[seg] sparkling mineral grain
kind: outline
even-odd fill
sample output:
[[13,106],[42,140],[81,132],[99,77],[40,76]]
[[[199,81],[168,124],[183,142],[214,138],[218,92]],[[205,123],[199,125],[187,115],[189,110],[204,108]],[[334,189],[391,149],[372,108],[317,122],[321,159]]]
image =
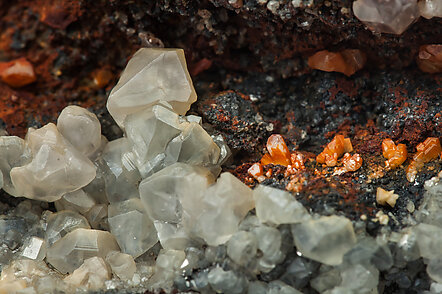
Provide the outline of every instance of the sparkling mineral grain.
[[353,11],[356,17],[366,25],[370,29],[375,32],[397,34],[402,34],[408,27],[411,24],[419,17],[419,11],[416,0],[358,0],[353,3]]
[[419,12],[420,10],[420,15],[428,19],[435,17],[442,17],[442,2],[439,0],[422,0],[418,2]]
[[104,281],[111,279],[111,273],[108,266],[104,260],[100,257],[91,257],[91,258],[84,260],[83,264],[64,279],[65,282],[73,286],[78,287],[83,287],[88,290],[97,290],[101,289],[104,285]]
[[62,238],[53,244],[47,251],[47,255],[46,260],[59,271],[63,273],[71,273],[76,269],[81,266],[86,259],[97,256],[103,258],[111,251],[119,251],[119,247],[114,237],[111,233],[104,231],[85,229],[79,228],[67,234]]
[[36,76],[32,65],[29,61],[24,58],[20,58],[9,62],[0,62],[0,76],[3,81],[7,84],[13,87],[21,87],[32,83],[36,81]]
[[26,241],[23,246],[21,254],[22,257],[34,260],[41,261],[45,258],[46,254],[46,243],[43,239],[33,236]]
[[57,127],[51,123],[39,129],[30,129],[26,137],[26,141],[31,151],[33,158],[31,162],[24,166],[19,167],[15,167],[10,171],[12,182],[17,189],[19,186],[19,194],[32,199],[51,202],[59,199],[65,194],[76,190],[88,184],[95,178],[96,172],[95,167],[91,161],[72,146],[59,132]]
[[438,73],[442,72],[442,45],[434,44],[430,45],[424,45],[420,47],[419,52],[417,58],[417,63],[420,69],[425,72],[432,73]]
[[263,185],[259,185],[253,192],[253,196],[255,203],[257,218],[263,223],[268,223],[277,225],[281,224],[298,223],[309,219],[309,214],[302,204],[297,201],[296,200],[293,195],[285,191]]
[[62,135],[79,151],[88,157],[92,155],[100,148],[102,140],[101,135],[101,126],[96,116],[96,115],[84,108],[76,106],[66,106],[60,114],[57,121],[57,127]]
[[166,101],[170,103],[175,111],[179,114],[184,115],[190,107],[191,104],[196,101],[197,97],[189,74],[187,68],[183,49],[143,48],[136,52],[128,63],[117,84],[111,92],[107,104],[108,110],[119,126],[123,127],[125,117],[130,114],[145,108],[149,108],[156,103],[160,101]]
[[344,254],[350,250],[356,243],[356,238],[351,221],[344,217],[334,216],[325,216],[316,220],[312,220],[299,224],[295,224],[292,228],[295,245],[300,252],[307,257],[325,264],[332,265],[338,265],[342,262]]
[[338,52],[332,52],[325,50],[320,51],[316,53],[312,56],[308,58],[308,64],[310,68],[330,72],[339,72],[344,74],[347,76],[351,76],[357,71],[363,68],[366,62],[366,55],[361,50],[355,49],[348,49]]
[[3,189],[9,194],[15,196],[21,196],[11,181],[10,172],[14,167],[19,167],[28,163],[31,161],[31,153],[29,149],[26,145],[24,140],[18,137],[14,136],[0,136],[0,169],[2,172]]
[[158,240],[156,231],[152,221],[149,218],[142,204],[141,200],[137,198],[133,198],[119,203],[113,203],[108,206],[108,219],[110,231],[115,237],[122,251],[123,252],[131,255],[135,258],[141,255],[153,246]]

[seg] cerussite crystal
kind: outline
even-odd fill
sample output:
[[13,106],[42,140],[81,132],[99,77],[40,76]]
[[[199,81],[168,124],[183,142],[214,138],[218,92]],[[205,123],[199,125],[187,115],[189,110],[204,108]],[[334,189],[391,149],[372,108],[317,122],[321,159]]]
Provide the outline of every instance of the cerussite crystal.
[[366,62],[366,58],[365,54],[361,50],[355,49],[348,49],[338,52],[332,52],[325,50],[320,51],[316,53],[308,58],[308,64],[310,68],[330,72],[339,72],[344,74],[347,76],[351,76],[357,71],[363,68]]
[[408,27],[411,24],[419,17],[419,12],[416,0],[358,0],[353,3],[353,11],[356,17],[366,25],[370,29],[375,32],[397,34],[402,34]]
[[32,154],[33,158],[31,162],[24,166],[13,168],[10,173],[12,181],[15,187],[20,189],[20,194],[27,198],[50,202],[60,199],[66,193],[72,192],[90,183],[96,177],[96,171],[95,167],[91,161],[72,146],[59,132],[57,127],[51,123],[39,129],[29,129],[26,139]]
[[396,194],[394,194],[394,190],[390,191],[387,191],[379,187],[377,189],[376,197],[376,201],[381,205],[386,205],[387,203],[392,207],[394,207],[396,203],[396,200],[400,197]]
[[186,113],[192,103],[196,101],[197,97],[189,74],[187,68],[183,49],[142,48],[136,52],[128,63],[117,84],[112,90],[107,103],[107,107],[109,112],[120,127],[123,127],[125,117],[130,114],[152,106],[160,101],[168,101],[176,113],[183,115]]
[[442,45],[434,44],[430,45],[425,45],[420,47],[419,52],[417,58],[417,63],[420,69],[425,72],[432,73],[437,73],[442,72]]

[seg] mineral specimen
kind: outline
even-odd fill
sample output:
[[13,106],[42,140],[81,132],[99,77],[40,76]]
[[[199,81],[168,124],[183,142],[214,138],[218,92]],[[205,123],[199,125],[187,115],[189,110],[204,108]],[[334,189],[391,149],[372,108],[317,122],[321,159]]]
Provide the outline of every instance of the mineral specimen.
[[260,162],[264,165],[266,165],[271,163],[276,165],[277,164],[285,166],[289,165],[291,163],[289,150],[282,136],[277,134],[273,134],[268,138],[266,146],[269,154],[264,155]]
[[254,178],[259,182],[261,182],[265,180],[266,179],[263,173],[263,168],[261,164],[259,163],[254,163],[248,170],[248,174],[252,176]]
[[36,81],[36,77],[33,66],[29,61],[24,58],[20,58],[9,62],[0,62],[0,76],[3,82],[13,87],[21,87],[32,83]]
[[115,251],[112,251],[107,254],[105,261],[110,265],[113,274],[117,276],[121,279],[126,280],[132,279],[133,276],[136,271],[136,265],[134,260],[132,256],[127,254]]
[[325,164],[328,166],[334,166],[337,164],[338,158],[342,156],[345,152],[349,152],[353,151],[353,147],[349,138],[345,138],[341,135],[336,135],[333,139],[316,158],[316,161],[319,163]]
[[326,50],[320,51],[316,53],[308,58],[308,64],[310,68],[330,72],[339,72],[344,74],[347,76],[351,76],[357,71],[363,68],[366,62],[366,56],[361,50],[357,49],[348,49],[338,52],[330,52]]
[[64,210],[56,213],[51,214],[47,219],[47,225],[45,235],[45,239],[48,247],[52,246],[54,243],[63,237],[68,233],[73,231],[78,228],[90,229],[89,224],[85,217],[73,211]]
[[97,256],[98,257],[105,258],[110,251],[119,251],[120,249],[112,234],[104,231],[79,228],[67,234],[48,248],[47,253],[46,260],[59,271],[63,273],[71,273],[76,269],[81,266],[86,259]]
[[398,198],[399,198],[399,195],[395,194],[394,195],[394,190],[390,191],[387,191],[382,188],[378,187],[377,189],[376,198],[377,203],[381,205],[385,205],[387,204],[391,206],[392,207],[394,207]]
[[300,252],[307,257],[325,264],[332,265],[338,265],[342,262],[344,254],[350,250],[356,244],[356,239],[352,224],[349,220],[343,217],[333,216],[323,217],[316,220],[312,220],[302,223],[293,225],[292,229],[295,245]]
[[117,84],[113,89],[108,99],[107,106],[109,112],[120,127],[124,127],[124,121],[127,115],[137,112],[143,109],[149,108],[159,101],[167,101],[178,114],[184,115],[190,107],[191,104],[196,101],[196,94],[189,74],[187,68],[183,49],[178,49],[142,48],[135,53],[128,63]]
[[41,200],[50,202],[60,199],[66,193],[72,192],[80,188],[85,186],[93,180],[96,174],[95,168],[92,162],[86,157],[74,148],[60,133],[55,125],[51,123],[39,129],[30,129],[26,138],[26,143],[29,145],[33,158],[31,162],[23,166],[12,168],[10,173],[12,182],[18,191],[18,194],[28,198]]
[[407,158],[407,149],[405,144],[400,144],[396,145],[391,139],[384,139],[382,143],[382,146],[383,156],[388,159],[385,162],[385,164],[386,168],[390,169],[394,169],[402,164]]
[[419,11],[416,0],[395,0],[391,1],[383,0],[358,0],[353,3],[353,11],[356,17],[366,25],[370,29],[376,32],[395,34],[402,34],[408,27],[411,24],[419,17]]
[[91,258],[84,260],[83,264],[64,279],[65,282],[74,286],[79,287],[84,287],[91,290],[98,290],[104,286],[104,282],[109,279],[111,275],[109,267],[101,257],[91,257]]
[[424,165],[426,163],[440,156],[442,151],[442,148],[439,139],[434,137],[429,137],[423,142],[416,146],[417,151],[413,157],[412,161],[409,165],[406,170],[406,177],[409,182],[414,182],[416,176],[419,169],[421,169]]
[[437,73],[442,72],[442,45],[434,44],[432,45],[424,45],[419,48],[419,52],[416,60],[419,67],[422,71],[430,73]]
[[434,17],[442,17],[442,2],[438,0],[422,0],[418,2],[419,12],[420,10],[420,15],[428,19],[430,19]]

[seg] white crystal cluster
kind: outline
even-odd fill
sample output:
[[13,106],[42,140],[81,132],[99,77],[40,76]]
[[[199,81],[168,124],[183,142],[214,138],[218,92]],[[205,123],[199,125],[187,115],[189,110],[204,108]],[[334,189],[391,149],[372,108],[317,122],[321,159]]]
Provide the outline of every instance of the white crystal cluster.
[[438,0],[420,0],[419,2],[416,0],[357,0],[353,2],[353,11],[356,17],[366,25],[370,30],[381,33],[401,34],[414,22],[421,16],[422,16],[428,19],[435,17],[442,17],[442,1]]
[[[379,272],[393,275],[407,266],[408,262],[421,263],[433,281],[431,294],[442,288],[442,220],[440,216],[442,185],[437,177],[427,183],[427,195],[415,218],[421,223],[398,233],[386,233],[380,238],[375,239],[366,234],[361,223],[354,224],[343,216],[321,216],[312,214],[288,192],[261,185],[252,190],[229,172],[221,173],[221,165],[231,153],[221,137],[209,135],[201,124],[201,118],[185,114],[196,97],[186,66],[182,50],[140,49],[131,60],[109,98],[108,107],[113,117],[124,131],[124,137],[108,142],[101,134],[100,125],[95,115],[83,108],[71,105],[63,110],[56,124],[30,130],[25,140],[16,137],[0,136],[0,185],[8,194],[29,198],[0,218],[0,293],[78,293],[90,291],[130,289],[128,293],[156,290],[209,293],[235,293],[298,294],[307,289],[321,293],[378,293]],[[57,212],[49,212],[47,202],[54,202]],[[405,287],[406,277],[396,278]]]

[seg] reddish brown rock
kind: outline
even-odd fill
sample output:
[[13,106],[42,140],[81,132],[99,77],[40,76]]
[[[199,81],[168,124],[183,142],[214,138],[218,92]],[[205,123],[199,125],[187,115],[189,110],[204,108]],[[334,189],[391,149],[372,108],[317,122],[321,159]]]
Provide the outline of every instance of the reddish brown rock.
[[432,73],[437,73],[442,72],[442,45],[436,44],[431,45],[427,45],[421,46],[417,58],[417,63],[420,69],[425,72]]

